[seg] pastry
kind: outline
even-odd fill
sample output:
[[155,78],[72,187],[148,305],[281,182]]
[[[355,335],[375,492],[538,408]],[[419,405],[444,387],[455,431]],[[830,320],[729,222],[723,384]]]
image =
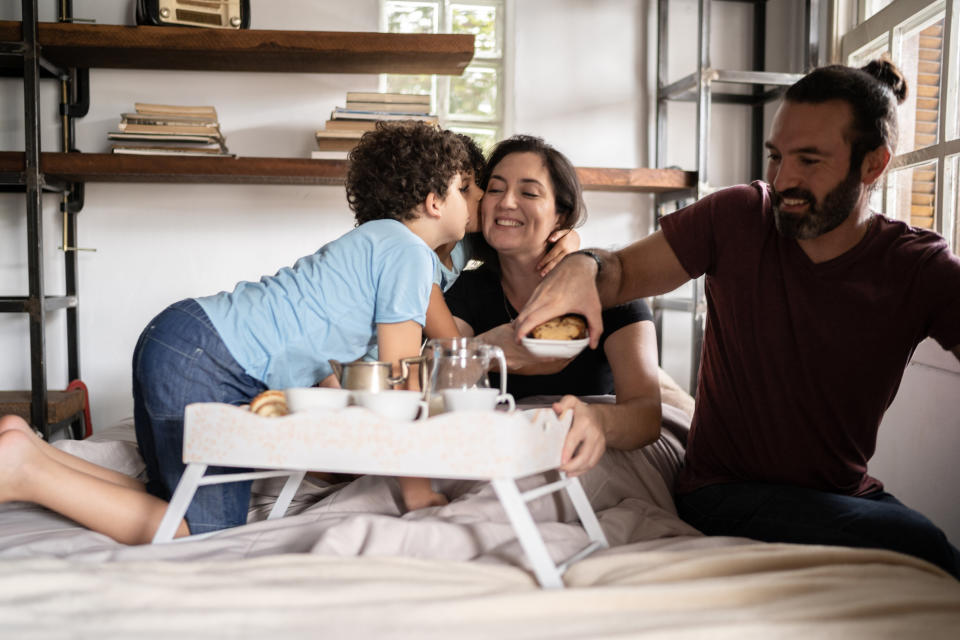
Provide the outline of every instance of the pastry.
[[587,337],[587,325],[584,317],[577,314],[567,314],[550,320],[537,326],[530,332],[529,337],[536,339],[559,340],[572,340],[581,339]]
[[261,393],[252,399],[250,403],[250,410],[256,414],[265,417],[280,417],[289,414],[284,392],[280,390],[268,390]]

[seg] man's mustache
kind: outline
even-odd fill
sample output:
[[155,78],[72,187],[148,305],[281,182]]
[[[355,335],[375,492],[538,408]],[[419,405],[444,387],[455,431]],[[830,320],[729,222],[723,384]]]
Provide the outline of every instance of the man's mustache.
[[814,195],[810,192],[804,189],[796,188],[791,188],[780,192],[774,189],[772,191],[772,201],[774,206],[779,206],[785,198],[794,199],[804,199],[811,203],[816,202]]

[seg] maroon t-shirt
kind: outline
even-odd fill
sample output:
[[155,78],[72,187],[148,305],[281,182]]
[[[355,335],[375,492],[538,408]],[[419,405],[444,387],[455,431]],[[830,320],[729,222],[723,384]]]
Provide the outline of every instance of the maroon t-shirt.
[[895,395],[904,370],[917,344],[929,335],[947,350],[960,344],[960,262],[939,235],[878,215],[861,241],[843,255],[823,263],[813,264],[795,240],[782,238],[775,229],[768,185],[758,182],[722,190],[662,219],[664,236],[691,278],[704,274],[708,312],[695,410],[685,461],[675,489],[680,495],[709,484],[743,481],[788,484],[858,496],[883,486],[867,474],[867,462],[874,452],[879,423]]

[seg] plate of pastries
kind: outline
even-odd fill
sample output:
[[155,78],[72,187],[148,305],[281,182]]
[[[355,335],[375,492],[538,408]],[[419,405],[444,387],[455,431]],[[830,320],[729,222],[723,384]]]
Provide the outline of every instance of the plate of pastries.
[[533,354],[539,357],[564,358],[571,358],[579,354],[589,343],[586,319],[580,314],[566,314],[552,319],[535,327],[529,334],[521,339],[521,343]]

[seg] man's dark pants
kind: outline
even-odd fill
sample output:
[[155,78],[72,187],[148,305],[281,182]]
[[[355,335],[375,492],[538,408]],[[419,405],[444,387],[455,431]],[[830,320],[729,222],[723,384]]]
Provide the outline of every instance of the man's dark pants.
[[756,483],[731,483],[706,486],[676,498],[678,512],[682,519],[707,535],[738,536],[763,541],[889,549],[924,559],[938,566],[960,580],[960,552],[950,544],[944,533],[922,514],[905,506],[889,493],[879,491],[863,496],[848,496],[792,486]]

